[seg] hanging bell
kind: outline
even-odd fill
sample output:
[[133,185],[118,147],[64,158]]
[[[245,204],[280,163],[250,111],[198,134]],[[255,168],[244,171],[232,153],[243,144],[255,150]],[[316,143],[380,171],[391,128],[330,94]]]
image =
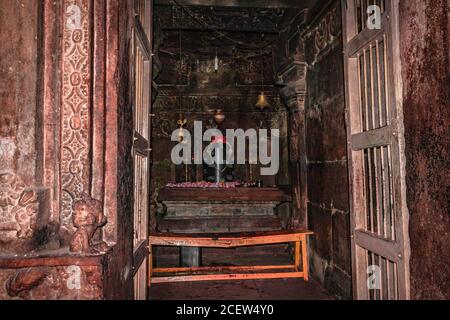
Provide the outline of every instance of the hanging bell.
[[266,95],[265,95],[263,91],[259,96],[258,99],[258,103],[257,101],[256,107],[261,109],[262,110],[263,110],[270,107],[270,104],[268,103]]

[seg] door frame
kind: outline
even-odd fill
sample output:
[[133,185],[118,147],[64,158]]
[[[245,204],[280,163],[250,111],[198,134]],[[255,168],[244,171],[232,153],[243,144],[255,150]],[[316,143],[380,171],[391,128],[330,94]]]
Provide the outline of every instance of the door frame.
[[133,243],[133,267],[134,299],[139,300],[147,300],[148,294],[149,243],[148,239],[150,222],[151,166],[151,111],[153,54],[152,42],[153,26],[153,0],[132,0],[131,18],[130,75],[130,91],[133,114],[133,170],[134,176],[133,180],[134,192]]
[[[399,0],[385,0],[386,9],[382,16],[382,26],[380,30],[358,29],[355,4],[357,0],[341,0],[344,53],[346,104],[346,116],[349,168],[351,228],[352,276],[354,299],[370,299],[368,284],[370,273],[368,269],[368,251],[372,252],[395,263],[398,275],[393,281],[398,283],[398,290],[395,295],[398,300],[410,299],[410,273],[409,268],[410,248],[408,227],[409,223],[409,214],[406,202],[405,144],[403,118],[401,64],[399,42],[399,15],[398,6]],[[366,231],[366,211],[367,203],[365,195],[364,150],[388,146],[392,148],[392,178],[387,177],[392,183],[392,199],[393,213],[396,223],[394,239],[389,239]],[[360,65],[359,58],[355,55],[381,36],[385,36],[384,46],[387,42],[387,50],[385,56],[387,63],[386,100],[391,112],[386,111],[387,117],[391,122],[384,127],[363,131],[360,90]],[[378,201],[378,181],[376,177],[376,195]],[[385,205],[377,203],[377,214],[386,208],[380,210],[378,206]],[[366,60],[363,60],[364,68],[366,68]],[[382,289],[379,295],[383,299]],[[372,52],[370,58],[372,67]],[[370,81],[374,80],[373,75]],[[384,184],[384,175],[382,179]]]

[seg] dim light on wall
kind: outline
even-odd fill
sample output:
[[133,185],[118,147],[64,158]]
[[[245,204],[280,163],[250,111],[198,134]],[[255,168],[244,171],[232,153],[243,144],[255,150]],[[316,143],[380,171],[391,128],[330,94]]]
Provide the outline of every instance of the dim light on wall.
[[[264,53],[262,49],[261,50],[261,93],[258,98],[258,100],[256,104],[256,107],[260,109],[262,111],[265,109],[270,107],[270,104],[269,104],[266,96],[263,90],[264,90]],[[264,35],[262,33],[261,37],[263,40]]]
[[214,61],[214,68],[216,74],[219,70],[219,61],[217,49],[216,47],[216,55]]

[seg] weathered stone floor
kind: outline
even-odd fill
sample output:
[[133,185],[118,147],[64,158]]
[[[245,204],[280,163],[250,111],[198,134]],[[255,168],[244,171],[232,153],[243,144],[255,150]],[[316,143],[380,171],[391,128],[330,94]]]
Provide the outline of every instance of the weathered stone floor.
[[[334,298],[314,280],[306,282],[302,279],[269,279],[267,280],[247,280],[225,281],[193,282],[155,284],[149,289],[150,299],[155,300],[329,300]],[[292,258],[287,245],[271,245],[267,246],[232,249],[203,249],[203,266],[224,266],[279,265],[293,264]],[[165,252],[161,250],[157,262],[160,267],[174,267],[178,265],[178,248],[170,250],[164,248]]]
[[160,284],[153,285],[149,292],[151,300],[331,300],[334,298],[326,292],[318,283],[312,280],[306,282],[301,279],[277,279],[275,280],[253,280],[237,281],[195,282]]

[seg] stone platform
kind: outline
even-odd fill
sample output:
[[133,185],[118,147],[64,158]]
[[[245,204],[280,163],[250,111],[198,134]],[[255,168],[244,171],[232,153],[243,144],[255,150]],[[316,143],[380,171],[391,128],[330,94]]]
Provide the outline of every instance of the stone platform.
[[194,218],[203,217],[219,217],[248,216],[262,216],[266,215],[270,216],[274,215],[274,211],[281,202],[261,201],[254,201],[250,202],[246,201],[229,201],[165,201],[164,204],[167,208],[167,214],[166,218],[168,219],[180,217],[190,217]]
[[[160,191],[158,199],[166,208],[166,215],[158,225],[158,230],[162,232],[177,233],[225,233],[271,231],[282,230],[282,224],[277,215],[277,208],[281,203],[291,202],[291,197],[282,189],[276,188],[165,188]],[[200,248],[182,248],[180,253],[181,259],[181,266],[195,267],[201,265],[202,253]]]
[[215,188],[163,188],[159,194],[158,201],[162,202],[166,208],[166,215],[159,225],[159,231],[164,232],[189,233],[234,232],[248,232],[278,230],[282,226],[277,216],[276,208],[282,203],[290,202],[291,198],[284,190],[277,188],[229,188],[225,189]]
[[207,217],[169,217],[161,221],[158,226],[159,232],[184,233],[228,233],[262,231],[269,231],[280,230],[282,226],[280,219],[275,215],[246,215],[224,216],[216,216],[212,215]]

